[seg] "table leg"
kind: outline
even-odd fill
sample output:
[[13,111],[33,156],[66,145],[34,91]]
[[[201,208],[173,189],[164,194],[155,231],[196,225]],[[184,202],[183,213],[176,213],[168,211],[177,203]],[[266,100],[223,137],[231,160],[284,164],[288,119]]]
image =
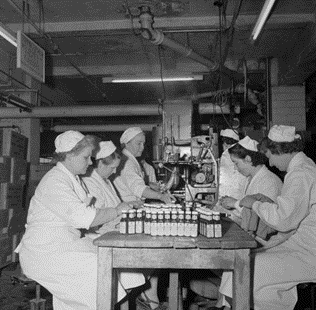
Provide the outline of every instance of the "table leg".
[[249,249],[243,249],[239,250],[236,250],[235,263],[233,274],[233,299],[232,310],[246,310],[250,309],[250,293],[251,295],[250,286],[250,253]]
[[169,305],[169,309],[172,310],[178,310],[178,300],[179,282],[179,274],[174,272],[170,272],[169,277],[169,300],[168,298]]
[[114,305],[116,301],[113,300],[112,291],[112,287],[115,287],[113,280],[113,266],[112,261],[113,249],[104,247],[98,247],[98,275],[97,282],[98,280],[97,287],[97,310],[110,310],[114,309]]

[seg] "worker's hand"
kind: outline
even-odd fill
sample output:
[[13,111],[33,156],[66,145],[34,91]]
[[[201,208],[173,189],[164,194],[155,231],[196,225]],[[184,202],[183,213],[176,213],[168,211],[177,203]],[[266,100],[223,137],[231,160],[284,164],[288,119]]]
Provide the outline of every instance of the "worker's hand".
[[258,194],[250,195],[258,201],[263,202],[273,203],[274,201],[265,195],[264,195],[260,193],[256,193]]
[[161,185],[160,183],[150,182],[149,181],[149,186],[152,190],[156,191],[160,191]]
[[235,209],[235,204],[237,200],[235,198],[228,196],[224,196],[220,198],[220,203],[225,209],[230,210]]
[[128,210],[133,208],[129,205],[129,204],[125,202],[122,202],[118,204],[116,208],[117,214],[120,215],[122,214],[122,210]]
[[254,202],[258,201],[254,195],[247,195],[249,196],[245,196],[242,200],[241,198],[240,205],[240,207],[244,207],[247,208],[252,209],[252,204],[253,206]]
[[131,208],[136,209],[142,208],[144,204],[144,201],[140,200],[138,201],[134,201],[128,202],[128,204]]
[[167,204],[173,203],[177,200],[176,199],[173,195],[168,192],[166,192],[162,194],[161,194],[160,198],[161,196],[160,200]]

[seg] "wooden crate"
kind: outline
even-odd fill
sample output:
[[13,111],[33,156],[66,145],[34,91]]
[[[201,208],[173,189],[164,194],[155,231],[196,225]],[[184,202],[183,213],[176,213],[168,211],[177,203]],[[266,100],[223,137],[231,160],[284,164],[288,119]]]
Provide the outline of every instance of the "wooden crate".
[[11,158],[9,157],[0,157],[0,183],[10,182],[11,166]]
[[27,158],[28,138],[21,134],[11,129],[4,128],[6,129],[0,129],[0,156],[4,156],[15,157],[26,159]]
[[0,186],[0,209],[12,209],[19,210],[23,209],[24,197],[24,192],[25,186],[23,185],[8,183],[1,183]]
[[27,179],[27,172],[28,164],[26,160],[21,158],[13,158],[15,157],[11,158],[11,166],[10,183],[19,184],[25,184]]

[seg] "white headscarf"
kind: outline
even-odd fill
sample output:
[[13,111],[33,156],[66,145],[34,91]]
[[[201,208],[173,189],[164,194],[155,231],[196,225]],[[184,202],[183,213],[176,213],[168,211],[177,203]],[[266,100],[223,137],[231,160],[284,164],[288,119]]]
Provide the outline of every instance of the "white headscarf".
[[125,144],[129,142],[132,139],[138,134],[143,132],[141,128],[139,127],[131,127],[127,129],[126,129],[120,138],[120,143],[123,144],[123,143]]
[[246,137],[239,141],[238,144],[239,144],[245,148],[246,149],[251,151],[258,152],[258,148],[257,147],[258,143],[257,141],[252,139],[248,136],[246,136]]
[[85,136],[81,133],[79,131],[75,131],[69,130],[57,136],[55,140],[55,152],[58,153],[71,151],[76,145],[78,142],[82,140]]
[[103,141],[99,143],[99,150],[96,154],[95,160],[96,159],[105,158],[109,156],[110,155],[115,152],[116,148],[112,141]]
[[231,138],[237,141],[239,141],[239,137],[237,133],[234,130],[230,129],[224,129],[226,130],[221,130],[220,135],[221,136]]
[[295,134],[295,127],[293,126],[277,125],[273,125],[275,126],[272,126],[269,132],[268,137],[271,140],[275,142],[292,142],[296,139],[297,139],[301,138],[299,134]]

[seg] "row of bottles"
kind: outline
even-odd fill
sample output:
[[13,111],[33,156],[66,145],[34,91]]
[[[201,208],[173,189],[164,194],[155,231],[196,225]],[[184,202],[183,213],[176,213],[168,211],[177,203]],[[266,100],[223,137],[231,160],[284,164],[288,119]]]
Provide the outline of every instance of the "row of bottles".
[[218,238],[222,236],[222,230],[219,212],[214,212],[211,216],[196,211],[192,211],[189,207],[184,210],[174,209],[161,209],[157,210],[149,209],[139,209],[137,210],[133,209],[126,211],[122,211],[122,218],[120,224],[120,233],[125,234],[139,234],[143,233],[148,235],[157,236],[174,236],[197,237],[199,233],[210,238]]

